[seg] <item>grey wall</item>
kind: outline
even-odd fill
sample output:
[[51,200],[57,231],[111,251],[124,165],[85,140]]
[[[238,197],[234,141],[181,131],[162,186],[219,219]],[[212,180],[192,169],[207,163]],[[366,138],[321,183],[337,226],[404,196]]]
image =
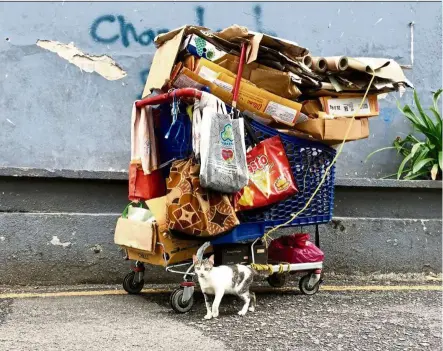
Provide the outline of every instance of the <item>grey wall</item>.
[[[0,167],[114,171],[126,170],[129,159],[129,120],[131,104],[140,94],[155,50],[151,38],[159,32],[189,23],[202,24],[217,30],[236,22],[258,31],[267,31],[306,46],[316,55],[358,55],[393,58],[401,64],[410,64],[410,39],[409,22],[415,21],[414,44],[414,66],[405,73],[416,86],[426,105],[430,102],[430,92],[442,86],[441,73],[442,44],[441,35],[441,4],[417,2],[401,3],[257,3],[0,3],[0,143]],[[379,177],[393,172],[400,160],[392,153],[380,154],[367,163],[362,163],[367,154],[377,148],[390,144],[395,137],[409,132],[409,126],[397,112],[394,94],[382,102],[381,116],[370,120],[371,134],[369,139],[348,144],[340,159],[337,171],[339,177]],[[55,40],[67,44],[71,42],[85,53],[95,55],[109,54],[128,74],[124,79],[110,81],[94,73],[87,73],[60,57],[35,45],[38,39]],[[126,40],[120,26],[127,29],[131,23],[137,34],[135,38],[128,30]],[[411,93],[407,93],[400,102],[411,102]]]

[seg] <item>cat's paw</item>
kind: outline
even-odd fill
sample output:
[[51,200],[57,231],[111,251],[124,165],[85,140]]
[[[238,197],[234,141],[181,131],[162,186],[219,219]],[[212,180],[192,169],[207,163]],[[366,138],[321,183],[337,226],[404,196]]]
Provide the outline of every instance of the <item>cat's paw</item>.
[[206,316],[205,314],[204,319],[208,320],[212,318],[214,316],[210,313],[206,314]]
[[250,306],[248,310],[251,312],[255,312],[255,307],[251,306],[251,308]]
[[246,311],[241,310],[241,311],[238,312],[239,317],[240,316],[242,316],[246,315]]
[[216,312],[212,312],[212,318],[217,318],[219,316],[219,312],[218,311]]

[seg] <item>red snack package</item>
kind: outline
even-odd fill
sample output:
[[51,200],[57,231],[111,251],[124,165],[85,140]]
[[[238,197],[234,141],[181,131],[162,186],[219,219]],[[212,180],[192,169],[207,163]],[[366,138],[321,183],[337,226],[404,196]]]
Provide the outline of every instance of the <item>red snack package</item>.
[[234,206],[236,211],[248,210],[265,206],[281,201],[297,193],[298,191],[284,147],[278,135],[267,139],[258,143],[246,154],[249,174],[250,179],[248,185],[234,195]]

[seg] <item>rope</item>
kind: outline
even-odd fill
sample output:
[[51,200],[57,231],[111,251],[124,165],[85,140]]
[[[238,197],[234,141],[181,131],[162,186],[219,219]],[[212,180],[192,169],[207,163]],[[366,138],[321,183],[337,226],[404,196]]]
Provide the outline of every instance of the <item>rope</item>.
[[[252,269],[256,270],[257,271],[268,271],[269,273],[269,275],[271,275],[275,273],[273,267],[273,265],[271,264],[254,264],[254,263],[250,265]],[[279,266],[278,270],[276,273],[281,274],[290,272],[290,263],[283,262],[285,263],[280,263]],[[284,265],[287,265],[287,269],[285,272]]]
[[294,214],[292,214],[290,219],[286,222],[282,224],[278,225],[271,229],[266,233],[265,233],[263,237],[263,241],[268,245],[267,238],[271,241],[273,240],[269,235],[280,228],[285,226],[289,224],[303,212],[308,207],[319,190],[325,181],[333,165],[335,164],[338,157],[342,151],[347,138],[348,137],[352,126],[356,116],[360,110],[366,98],[375,77],[375,71],[372,72],[372,77],[358,108],[353,115],[351,119],[351,123],[349,125],[344,138],[334,158],[331,163],[326,169],[324,174],[319,184],[305,205],[301,210]]

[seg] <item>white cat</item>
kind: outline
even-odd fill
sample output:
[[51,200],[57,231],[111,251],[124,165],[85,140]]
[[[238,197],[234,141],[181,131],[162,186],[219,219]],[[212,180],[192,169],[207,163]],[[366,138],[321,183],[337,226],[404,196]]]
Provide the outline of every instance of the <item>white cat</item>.
[[[253,281],[254,271],[249,267],[242,265],[235,265],[229,266],[225,265],[214,267],[214,258],[213,254],[209,259],[198,260],[197,256],[193,255],[193,259],[195,271],[198,278],[199,284],[204,296],[207,312],[204,318],[209,319],[218,317],[219,313],[219,305],[224,294],[231,294],[240,297],[244,302],[243,308],[237,313],[241,316],[245,315],[249,306],[249,311],[253,312],[255,309],[256,301],[255,294],[249,291],[250,286]],[[216,295],[211,308],[208,295]]]

